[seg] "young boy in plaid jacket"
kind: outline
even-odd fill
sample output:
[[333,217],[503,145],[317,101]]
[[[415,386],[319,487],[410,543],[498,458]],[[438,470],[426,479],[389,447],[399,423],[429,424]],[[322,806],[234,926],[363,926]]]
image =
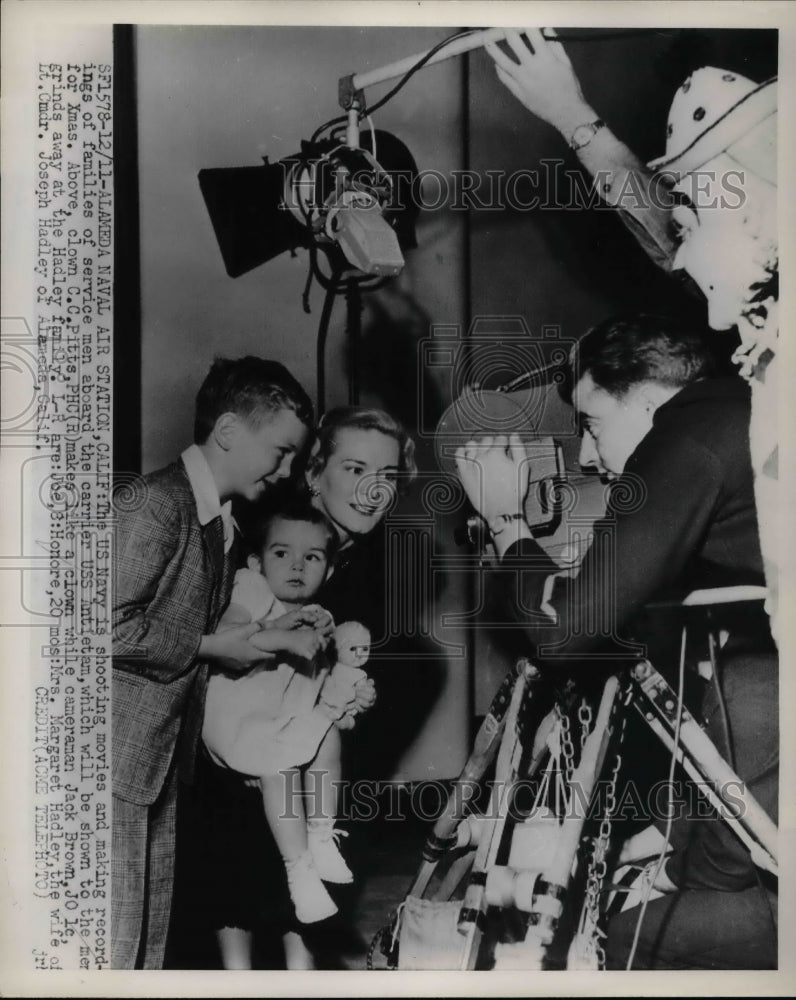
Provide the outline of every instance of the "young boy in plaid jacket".
[[245,672],[265,655],[248,639],[260,629],[257,623],[215,632],[230,595],[234,574],[232,496],[255,500],[274,482],[289,475],[292,459],[304,443],[313,410],[305,391],[281,364],[252,357],[216,361],[200,389],[196,401],[195,441],[174,464],[143,477],[117,499],[114,550],[112,735],[113,743],[112,964],[114,968],[162,967],[172,897],[178,774],[190,780],[201,724],[209,660],[229,671]]

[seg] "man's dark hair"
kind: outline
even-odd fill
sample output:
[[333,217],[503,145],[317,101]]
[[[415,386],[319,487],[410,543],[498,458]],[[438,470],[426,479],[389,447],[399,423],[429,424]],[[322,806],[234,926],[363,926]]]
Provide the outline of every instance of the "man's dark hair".
[[255,554],[260,557],[267,542],[271,527],[276,520],[305,523],[323,527],[327,534],[326,552],[330,562],[334,557],[339,546],[339,536],[331,521],[322,511],[303,499],[292,497],[267,508],[248,534],[250,543]]
[[672,388],[681,388],[687,384],[715,373],[716,364],[707,333],[674,319],[656,315],[636,314],[609,318],[593,327],[580,339],[571,352],[569,362],[571,381],[568,395],[579,379],[589,373],[595,385],[614,396],[621,398],[634,386],[644,382],[652,382]]
[[202,444],[207,440],[218,418],[224,413],[231,412],[248,419],[257,425],[268,419],[281,409],[291,409],[306,426],[311,426],[313,421],[313,409],[311,401],[299,383],[281,363],[252,356],[248,356],[235,360],[216,358],[199,391],[196,400],[194,432],[195,443]]

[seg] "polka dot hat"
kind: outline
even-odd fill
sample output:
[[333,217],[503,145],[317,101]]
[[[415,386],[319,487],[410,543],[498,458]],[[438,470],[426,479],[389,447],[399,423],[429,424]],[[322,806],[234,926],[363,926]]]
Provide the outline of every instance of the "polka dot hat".
[[651,169],[664,170],[679,175],[692,171],[718,155],[760,123],[777,112],[777,77],[758,84],[739,74],[713,67],[703,67],[692,74],[678,89],[673,99],[668,118],[666,151],[664,155],[648,164]]

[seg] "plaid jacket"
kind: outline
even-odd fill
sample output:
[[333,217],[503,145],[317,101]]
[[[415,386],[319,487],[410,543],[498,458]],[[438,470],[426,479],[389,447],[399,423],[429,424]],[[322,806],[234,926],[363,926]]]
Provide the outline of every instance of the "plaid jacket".
[[196,660],[201,637],[214,631],[230,596],[233,579],[233,554],[224,555],[221,517],[202,527],[198,520],[194,496],[182,461],[142,478],[116,498],[116,525],[114,547],[112,735],[113,739],[113,793],[122,799],[141,805],[151,804],[158,796],[180,740],[180,764],[184,777],[190,778],[201,725],[208,667]]

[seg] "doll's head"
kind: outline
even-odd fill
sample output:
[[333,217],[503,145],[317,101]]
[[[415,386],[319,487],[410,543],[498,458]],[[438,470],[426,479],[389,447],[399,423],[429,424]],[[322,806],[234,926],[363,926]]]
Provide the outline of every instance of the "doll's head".
[[369,659],[371,638],[369,630],[359,622],[352,621],[342,623],[336,627],[334,634],[338,662],[353,667],[361,668]]

